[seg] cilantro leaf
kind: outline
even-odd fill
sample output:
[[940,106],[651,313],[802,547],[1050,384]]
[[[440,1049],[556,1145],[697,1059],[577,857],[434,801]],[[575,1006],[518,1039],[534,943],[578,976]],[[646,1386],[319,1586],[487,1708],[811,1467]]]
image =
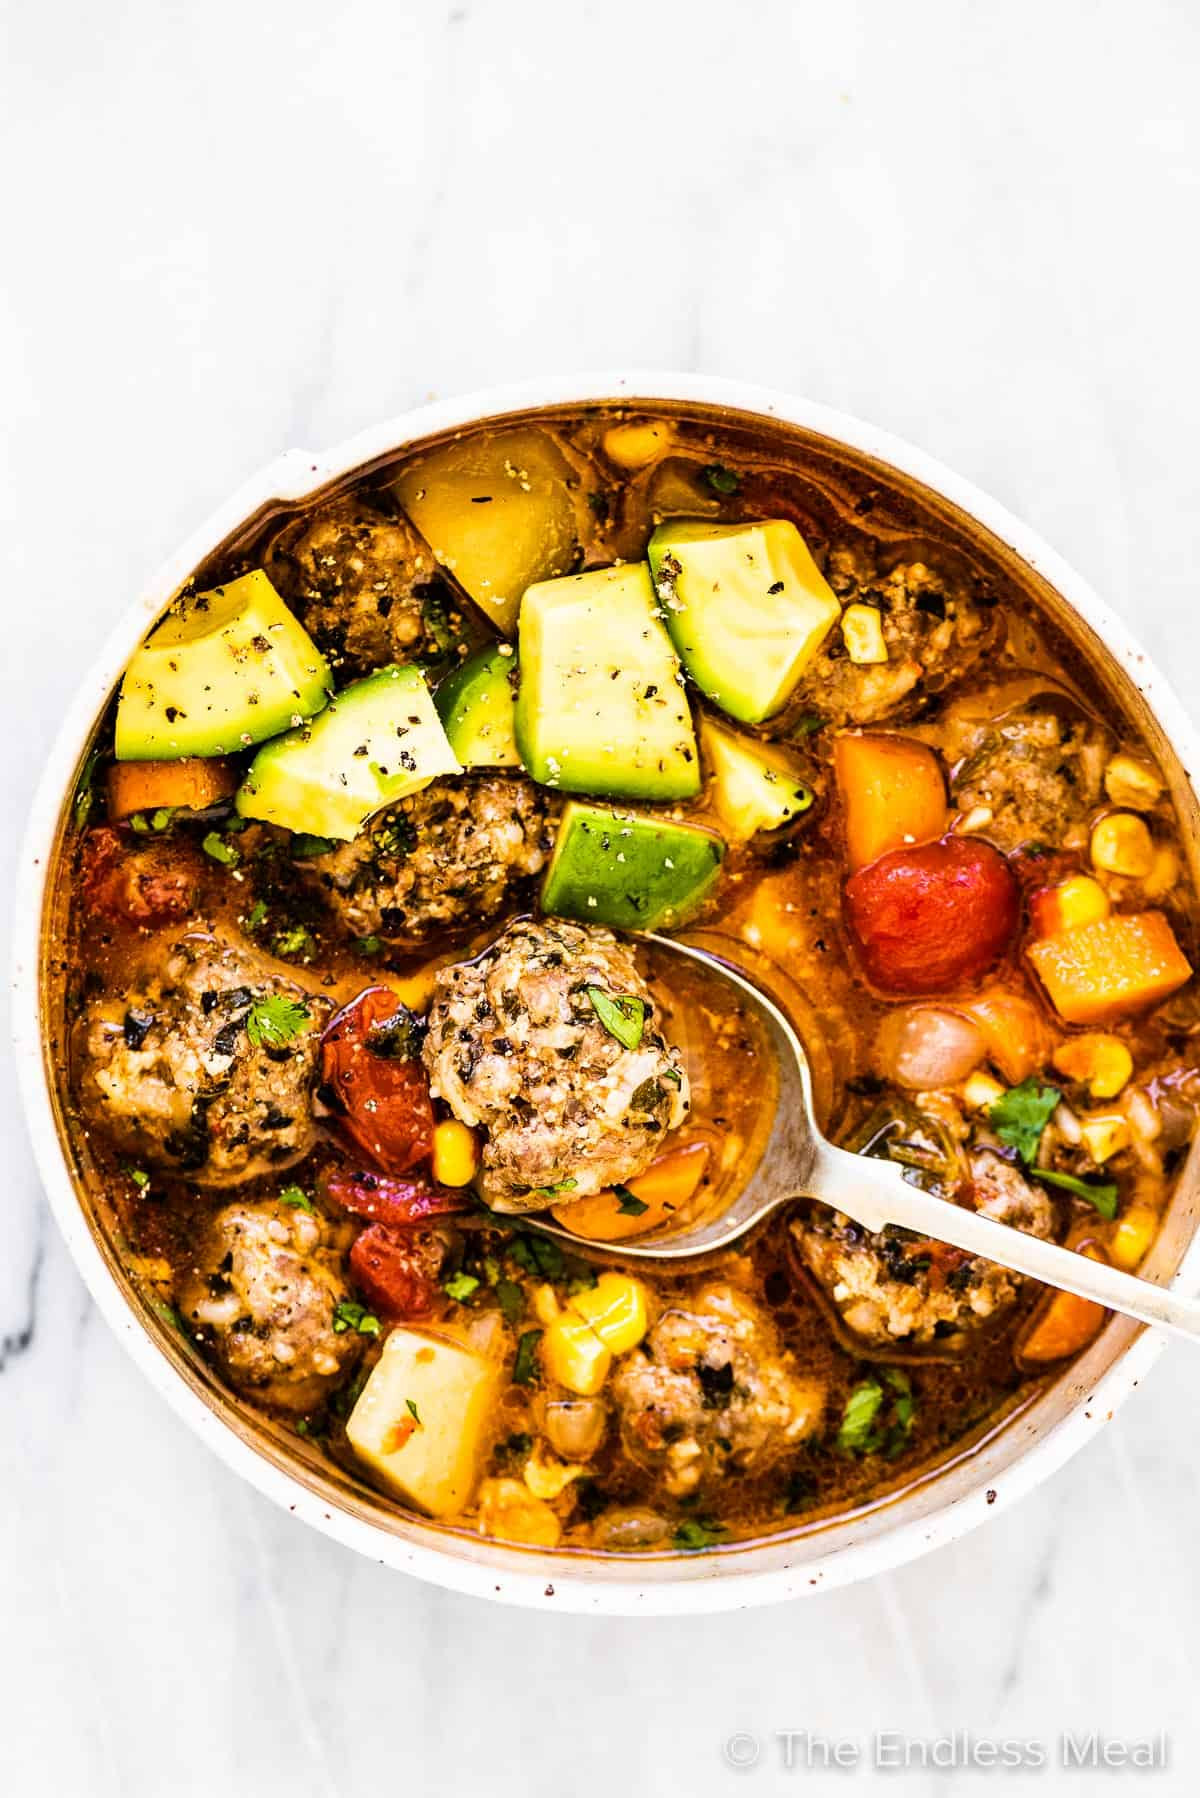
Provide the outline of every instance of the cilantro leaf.
[[673,1546],[682,1550],[694,1552],[713,1546],[725,1532],[722,1524],[706,1518],[690,1518],[682,1521],[675,1530],[672,1539]]
[[521,1317],[525,1308],[525,1299],[524,1290],[518,1282],[500,1278],[495,1284],[496,1297],[502,1314],[507,1322],[514,1325]]
[[235,867],[241,858],[237,847],[228,843],[217,831],[212,830],[203,838],[201,846],[205,854],[222,865],[228,867]]
[[372,1336],[380,1336],[382,1327],[380,1321],[376,1316],[368,1312],[362,1304],[351,1300],[342,1300],[335,1308],[333,1318],[333,1329],[335,1333],[340,1334],[352,1329],[363,1335]]
[[300,1002],[278,994],[272,994],[254,1001],[246,1017],[246,1031],[250,1041],[257,1047],[270,1050],[282,1047],[303,1031],[310,1018],[309,1009]]
[[619,1201],[618,1209],[621,1214],[635,1217],[643,1215],[649,1208],[648,1204],[639,1198],[627,1186],[617,1183],[611,1188]]
[[315,1208],[309,1196],[297,1184],[291,1184],[283,1189],[278,1196],[279,1203],[297,1209],[310,1213],[315,1213]]
[[1001,1141],[1014,1148],[1026,1164],[1034,1163],[1044,1129],[1061,1098],[1059,1090],[1049,1086],[1043,1087],[1032,1077],[1007,1092],[988,1109],[989,1121]]
[[316,946],[310,930],[301,925],[293,928],[276,936],[272,945],[273,952],[279,957],[287,959],[306,954]]
[[719,495],[729,497],[739,493],[742,485],[741,476],[735,471],[718,462],[704,467],[703,474],[710,488]]
[[267,904],[260,898],[255,903],[245,921],[245,928],[252,932],[257,930],[267,918],[268,912]]
[[443,1289],[449,1297],[457,1302],[463,1302],[478,1289],[481,1281],[476,1277],[461,1271],[443,1283]]
[[874,1426],[884,1398],[883,1386],[873,1377],[862,1382],[852,1390],[846,1402],[836,1441],[837,1448],[843,1453],[852,1454],[868,1452],[874,1435]]
[[531,1384],[536,1379],[538,1370],[538,1346],[544,1332],[540,1329],[532,1329],[522,1333],[519,1339],[512,1377],[513,1382],[520,1385]]
[[629,1050],[636,1050],[640,1044],[644,1028],[646,1008],[645,1003],[639,996],[623,994],[610,995],[596,985],[587,985],[586,992],[599,1021],[608,1034]]
[[331,839],[304,832],[298,832],[291,835],[290,852],[294,859],[312,859],[330,853],[336,846]]
[[1035,1178],[1046,1184],[1061,1188],[1090,1202],[1104,1219],[1112,1221],[1116,1216],[1118,1207],[1118,1188],[1115,1182],[1093,1182],[1064,1173],[1036,1167],[1032,1172]]
[[418,1427],[423,1427],[416,1402],[408,1397],[405,1402],[408,1411]]

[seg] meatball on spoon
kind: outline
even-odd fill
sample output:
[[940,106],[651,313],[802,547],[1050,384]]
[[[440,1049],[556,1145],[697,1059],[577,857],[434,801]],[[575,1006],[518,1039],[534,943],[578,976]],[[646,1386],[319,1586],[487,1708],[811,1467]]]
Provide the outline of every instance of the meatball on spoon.
[[[808,1061],[797,1035],[781,1011],[737,971],[707,951],[665,937],[648,935],[659,949],[700,965],[709,976],[734,988],[738,1001],[760,1020],[777,1058],[778,1078],[774,1115],[766,1146],[748,1181],[719,1215],[676,1232],[661,1230],[643,1240],[622,1240],[620,1255],[666,1262],[728,1247],[775,1209],[802,1197],[821,1201],[874,1233],[891,1225],[943,1243],[1145,1322],[1200,1338],[1200,1300],[1186,1298],[908,1184],[900,1166],[850,1152],[830,1144],[816,1126]],[[580,1242],[569,1230],[530,1216],[526,1223],[567,1241]]]

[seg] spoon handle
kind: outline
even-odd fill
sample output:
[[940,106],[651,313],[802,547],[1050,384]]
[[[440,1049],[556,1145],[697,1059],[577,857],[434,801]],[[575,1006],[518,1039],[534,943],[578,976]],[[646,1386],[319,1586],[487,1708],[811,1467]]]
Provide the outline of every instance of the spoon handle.
[[874,1231],[890,1224],[940,1241],[1149,1324],[1200,1340],[1200,1300],[1183,1296],[925,1192],[907,1182],[899,1166],[823,1144],[806,1190],[809,1194]]

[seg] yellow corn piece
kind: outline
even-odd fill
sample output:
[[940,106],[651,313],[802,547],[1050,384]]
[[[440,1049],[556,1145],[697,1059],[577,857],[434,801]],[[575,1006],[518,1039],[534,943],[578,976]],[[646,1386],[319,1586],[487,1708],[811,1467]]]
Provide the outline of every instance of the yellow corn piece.
[[611,427],[603,436],[602,442],[605,455],[619,467],[629,470],[639,469],[649,465],[669,444],[669,430],[664,424],[645,422],[630,422]]
[[523,1482],[512,1478],[491,1478],[484,1481],[480,1489],[478,1503],[478,1525],[480,1533],[487,1536],[542,1547],[556,1547],[561,1537],[561,1525],[557,1516],[546,1502],[532,1494]]
[[549,1501],[558,1498],[568,1485],[587,1471],[583,1465],[563,1462],[554,1455],[542,1452],[540,1445],[527,1460],[523,1472],[523,1480],[529,1491],[538,1499]]
[[1081,1138],[1091,1158],[1097,1165],[1101,1165],[1128,1146],[1130,1141],[1130,1127],[1127,1119],[1121,1113],[1092,1113],[1080,1119]]
[[989,1074],[982,1070],[977,1070],[968,1077],[963,1088],[963,1098],[969,1108],[977,1110],[987,1110],[1001,1098],[1007,1089]]
[[1107,765],[1104,775],[1104,785],[1107,796],[1114,805],[1138,811],[1154,809],[1164,791],[1164,784],[1154,766],[1143,759],[1122,753],[1114,756]]
[[1154,865],[1155,851],[1153,840],[1145,822],[1134,813],[1123,811],[1108,814],[1093,827],[1090,843],[1090,855],[1093,866],[1100,871],[1140,880],[1150,873]]
[[612,1364],[612,1353],[582,1316],[570,1309],[560,1312],[546,1328],[541,1345],[541,1359],[543,1368],[551,1380],[582,1396],[595,1396],[603,1386]]
[[1073,875],[1055,886],[1034,894],[1031,907],[1034,922],[1039,936],[1050,937],[1102,920],[1110,915],[1111,906],[1104,888],[1090,875]]
[[1110,1257],[1114,1265],[1126,1271],[1132,1271],[1139,1266],[1152,1245],[1159,1226],[1159,1215],[1153,1205],[1134,1199],[1113,1224],[1109,1241]]
[[605,1347],[614,1354],[626,1353],[642,1340],[648,1327],[646,1289],[640,1280],[626,1274],[607,1272],[600,1275],[595,1287],[575,1294],[569,1302],[571,1309],[585,1319]]
[[533,1308],[538,1321],[547,1328],[559,1316],[560,1308],[557,1297],[552,1286],[547,1283],[538,1286],[533,1295]]
[[841,621],[843,639],[849,659],[856,664],[876,664],[888,661],[888,653],[883,633],[879,609],[860,603],[853,603],[845,608]]
[[1147,899],[1160,899],[1177,884],[1180,876],[1180,859],[1174,850],[1166,846],[1156,848],[1152,866],[1148,874],[1142,878],[1142,892]]
[[428,1010],[435,990],[437,967],[422,968],[413,974],[405,976],[387,975],[385,983],[409,1010],[417,1014],[423,1014]]
[[479,1161],[476,1139],[469,1128],[457,1120],[446,1120],[436,1124],[433,1133],[432,1168],[434,1179],[444,1185],[452,1187],[466,1186],[475,1178]]
[[1111,1099],[1119,1094],[1132,1075],[1133,1061],[1129,1049],[1119,1037],[1097,1032],[1067,1039],[1056,1048],[1052,1057],[1054,1066],[1069,1078],[1087,1082],[1090,1095],[1096,1099]]

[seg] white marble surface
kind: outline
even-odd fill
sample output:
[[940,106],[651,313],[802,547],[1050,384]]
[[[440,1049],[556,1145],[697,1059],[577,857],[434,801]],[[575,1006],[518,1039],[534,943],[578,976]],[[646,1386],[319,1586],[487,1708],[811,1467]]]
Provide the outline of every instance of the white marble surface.
[[[913,0],[614,1],[586,8],[545,0],[212,0],[201,8],[176,0],[10,0],[0,11],[0,155],[7,213],[0,298],[0,551],[6,777],[0,785],[0,842],[8,862],[56,713],[105,627],[146,572],[245,474],[285,445],[320,445],[426,396],[529,373],[621,363],[706,370],[776,383],[876,419],[955,464],[1033,522],[1129,617],[1188,694],[1200,673],[1196,311],[1200,13],[1178,0],[1010,0],[1002,8]],[[48,1222],[8,1081],[3,1088],[5,1231],[0,1287],[0,1791],[85,1795],[453,1793],[688,1793],[859,1789],[871,1773],[786,1773],[772,1731],[968,1730],[1052,1741],[1068,1726],[1173,1736],[1171,1769],[1140,1776],[1159,1792],[1192,1793],[1200,1776],[1197,1364],[1178,1346],[1111,1430],[1052,1484],[981,1534],[881,1582],[769,1613],[639,1624],[522,1615],[447,1596],[353,1558],[244,1489],[167,1414],[101,1325]],[[966,1793],[983,1774],[886,1775],[895,1793]],[[1030,1791],[1095,1789],[1096,1777],[1051,1770],[993,1779]],[[719,1745],[735,1729],[767,1742],[754,1772],[730,1770]]]

